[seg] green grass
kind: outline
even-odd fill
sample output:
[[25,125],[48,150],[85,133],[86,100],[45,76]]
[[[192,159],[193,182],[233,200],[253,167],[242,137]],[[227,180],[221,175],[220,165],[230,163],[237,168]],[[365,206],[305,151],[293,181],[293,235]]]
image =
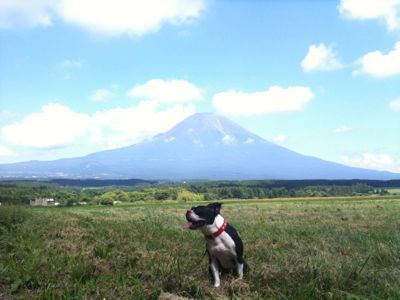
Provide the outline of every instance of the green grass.
[[389,188],[386,190],[390,193],[388,194],[396,195],[400,195],[400,189],[398,188]]
[[305,200],[240,201],[225,203],[222,212],[240,233],[245,245],[245,256],[251,268],[243,281],[223,276],[221,289],[213,288],[208,279],[207,259],[204,255],[204,240],[199,232],[183,231],[184,213],[191,204],[157,203],[147,203],[109,207],[35,208],[0,206],[0,297],[16,299],[38,298],[43,299],[152,299],[173,297],[202,298],[331,299],[400,299],[400,199],[358,199]]

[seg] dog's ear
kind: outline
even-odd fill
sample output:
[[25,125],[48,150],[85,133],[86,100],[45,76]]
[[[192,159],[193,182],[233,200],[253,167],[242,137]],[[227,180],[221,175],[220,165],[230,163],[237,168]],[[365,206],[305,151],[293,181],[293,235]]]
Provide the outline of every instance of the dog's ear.
[[213,208],[216,215],[220,213],[221,208],[222,204],[220,203],[210,203],[209,205],[208,203],[208,207]]

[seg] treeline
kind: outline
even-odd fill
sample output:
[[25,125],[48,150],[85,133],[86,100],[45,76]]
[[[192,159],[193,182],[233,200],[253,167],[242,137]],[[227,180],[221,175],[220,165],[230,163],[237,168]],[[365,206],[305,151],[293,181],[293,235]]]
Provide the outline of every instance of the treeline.
[[92,202],[99,204],[111,205],[117,202],[126,202],[149,201],[153,200],[160,201],[171,200],[180,202],[201,201],[205,200],[204,195],[199,193],[195,193],[181,187],[169,187],[165,188],[153,188],[143,189],[136,191],[124,191],[120,189],[109,191],[103,194],[98,197],[94,198]]
[[0,185],[0,203],[4,204],[7,203],[22,205],[29,205],[31,200],[34,200],[38,198],[54,198],[56,202],[57,202],[64,206],[69,206],[74,205],[80,202],[91,201],[95,198],[103,194],[104,190],[97,189],[83,190],[79,190],[60,188],[55,188],[46,186],[32,187],[21,187],[4,186]]
[[347,186],[338,186],[334,185],[330,186],[317,186],[295,187],[273,187],[243,183],[235,185],[198,183],[199,184],[189,184],[188,189],[195,193],[199,193],[205,195],[205,199],[209,200],[220,199],[229,199],[233,198],[240,199],[252,199],[256,198],[260,199],[265,198],[298,197],[317,197],[340,196],[349,196],[373,194],[377,192],[382,194],[382,191],[363,183],[358,183]]
[[[0,183],[0,202],[29,205],[30,201],[39,198],[53,198],[61,205],[65,206],[95,204],[108,205],[124,202],[151,201],[176,201],[183,202],[228,199],[255,199],[274,198],[307,197],[350,196],[379,194],[384,196],[389,192],[384,188],[377,188],[367,184],[354,181],[346,181],[341,185],[334,185],[339,181],[238,181],[212,181],[214,182],[165,183],[161,185],[128,187],[124,188],[90,188],[62,187],[52,182],[48,184],[37,182],[25,182],[18,184]],[[323,183],[325,185],[311,185]]]
[[62,206],[84,205],[91,204],[112,205],[116,203],[126,202],[149,201],[154,200],[159,201],[170,200],[182,202],[197,201],[204,201],[204,195],[194,193],[184,188],[177,187],[142,188],[134,191],[119,189],[94,189],[52,188],[48,188],[43,186],[39,187],[13,187],[0,185],[0,203],[4,204],[8,203],[22,205],[29,205],[31,200],[38,198],[52,198]]
[[293,197],[317,197],[340,196],[346,196],[369,195],[376,194],[385,195],[389,193],[384,189],[376,189],[365,184],[356,184],[349,186],[313,186],[302,188],[294,188],[288,189],[284,187],[275,188],[253,187],[247,187],[242,185],[218,187],[198,183],[196,184],[186,184],[174,186],[160,186],[156,188],[144,188],[133,191],[126,191],[119,189],[108,191],[89,200],[87,202],[99,204],[112,204],[116,202],[126,202],[147,201],[152,200],[161,201],[170,200],[182,202],[209,200],[232,199],[255,199]]
[[[368,180],[364,179],[342,180],[325,180],[254,180],[232,181],[189,181],[190,184],[197,185],[205,185],[209,187],[230,187],[239,186],[265,188],[279,188],[294,189],[303,188],[313,186],[351,186],[357,184],[364,184],[376,188],[400,188],[400,179],[396,180]],[[182,182],[173,182],[152,180],[132,179],[68,179],[58,178],[56,179],[30,180],[26,179],[18,180],[0,180],[0,187],[39,187],[37,186],[46,187],[74,187],[78,188],[93,187],[117,187],[124,188],[133,187],[168,186],[182,185]]]
[[240,187],[263,188],[276,188],[297,189],[311,187],[317,187],[346,186],[353,186],[359,184],[364,184],[370,186],[374,188],[393,188],[400,187],[400,180],[366,180],[362,179],[342,180],[310,180],[255,180],[233,181],[210,181],[190,182],[190,184],[194,186],[217,187]]

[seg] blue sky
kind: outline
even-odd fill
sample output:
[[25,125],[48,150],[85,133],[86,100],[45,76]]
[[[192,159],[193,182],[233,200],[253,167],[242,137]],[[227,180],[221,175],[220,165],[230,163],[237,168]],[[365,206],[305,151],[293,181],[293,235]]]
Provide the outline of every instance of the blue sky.
[[197,0],[134,1],[118,0],[111,1],[45,0],[21,1],[0,0],[0,163],[5,163],[37,159],[44,160],[84,155],[96,151],[129,145],[166,130],[194,112],[213,111],[222,114],[262,137],[300,153],[353,166],[400,172],[400,0],[289,1]]

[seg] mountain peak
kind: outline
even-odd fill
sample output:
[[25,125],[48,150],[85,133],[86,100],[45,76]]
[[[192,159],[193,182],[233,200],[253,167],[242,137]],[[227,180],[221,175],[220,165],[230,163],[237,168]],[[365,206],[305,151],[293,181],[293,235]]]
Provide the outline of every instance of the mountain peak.
[[203,112],[201,113],[196,113],[188,117],[177,125],[181,124],[185,124],[186,125],[191,124],[196,125],[200,123],[209,126],[216,126],[216,124],[218,124],[222,122],[230,121],[226,118],[222,116],[212,112]]
[[212,143],[220,142],[224,144],[232,144],[237,142],[244,143],[249,141],[253,142],[258,141],[265,141],[260,137],[252,133],[226,118],[217,114],[209,112],[202,113],[195,113],[176,125],[169,131],[162,135],[162,137],[168,140],[172,139],[189,140],[198,142],[207,143],[214,142]]

